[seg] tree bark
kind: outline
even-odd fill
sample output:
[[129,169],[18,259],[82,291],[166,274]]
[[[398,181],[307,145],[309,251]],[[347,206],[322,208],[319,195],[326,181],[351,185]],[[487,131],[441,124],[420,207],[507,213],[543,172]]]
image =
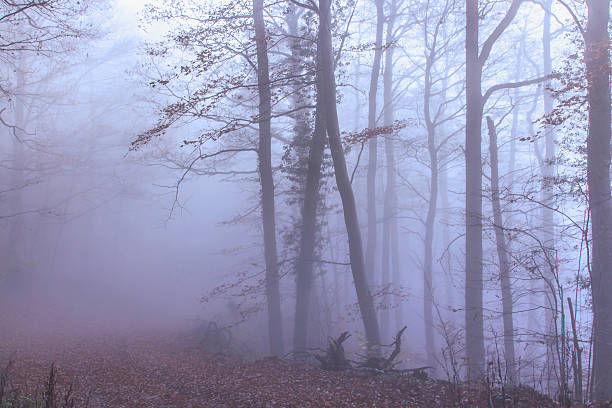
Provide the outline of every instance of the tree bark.
[[508,254],[509,250],[505,240],[503,218],[500,199],[499,172],[499,167],[497,138],[497,134],[494,122],[490,117],[486,117],[489,136],[489,145],[491,168],[491,200],[494,219],[494,227],[499,265],[499,275],[502,297],[502,315],[504,335],[504,355],[506,367],[506,373],[508,377],[508,383],[515,384],[518,382],[516,371],[514,339],[513,304],[510,276],[510,264],[508,258]]
[[479,15],[478,0],[466,0],[466,144],[465,148],[466,162],[466,239],[465,296],[465,322],[466,352],[468,381],[480,380],[484,372],[485,351],[483,329],[483,287],[482,204],[482,164],[481,160],[482,148],[482,116],[484,99],[482,92],[482,71],[495,43],[514,19],[523,0],[513,0],[504,16],[480,47],[479,42]]
[[593,397],[597,400],[607,400],[612,398],[612,298],[610,294],[612,290],[612,216],[610,182],[610,150],[611,134],[610,63],[608,26],[610,11],[610,0],[587,0],[588,12],[588,21],[585,34],[585,60],[587,81],[588,119],[587,160],[587,170],[589,201],[592,225],[592,280],[594,357],[593,378]]
[[343,212],[349,243],[349,254],[357,298],[364,326],[366,339],[369,349],[375,352],[380,344],[380,338],[378,322],[373,300],[368,285],[365,267],[362,242],[354,196],[348,173],[340,136],[339,126],[336,102],[336,86],[334,72],[334,63],[332,46],[330,0],[319,0],[319,15],[320,19],[318,44],[321,67],[321,83],[319,83],[317,92],[321,94],[322,107],[326,113],[326,128],[333,162],[336,181],[343,207]]
[[[383,285],[391,284],[398,288],[399,284],[399,252],[397,220],[396,216],[397,206],[395,150],[392,136],[388,135],[385,139],[386,179],[386,187],[384,200],[382,258],[381,268]],[[385,66],[383,76],[383,116],[384,126],[392,126],[394,119],[393,94],[393,62],[394,48],[391,44],[394,40],[393,36],[396,8],[396,1],[393,1],[387,23],[386,34]],[[390,319],[390,310],[382,310],[381,331],[386,335],[392,334]],[[385,304],[389,305],[391,301],[387,295],[384,300]],[[401,303],[396,309],[401,313]],[[395,331],[399,330],[399,326],[395,326]]]
[[576,327],[576,322],[573,304],[572,305],[571,297],[567,297],[568,307],[570,315],[574,349],[572,355],[572,367],[574,375],[574,400],[582,404],[583,400],[582,370],[582,348],[580,347],[578,335]]
[[268,315],[268,328],[270,353],[274,355],[283,355],[282,318],[280,304],[280,298],[275,219],[275,207],[274,184],[271,159],[271,97],[267,45],[263,12],[263,0],[253,0],[253,12],[255,28],[255,38],[257,50],[257,79],[259,95],[259,110],[258,121],[259,133],[258,156],[258,165],[261,187],[261,196],[265,262],[266,271],[265,276],[265,281]]
[[325,116],[321,107],[320,97],[318,97],[315,120],[315,127],[309,155],[307,175],[302,214],[302,220],[299,255],[297,269],[296,305],[293,345],[294,352],[301,352],[306,351],[308,324],[308,313],[310,309],[310,303],[313,281],[313,264],[317,218],[317,209],[319,201],[319,193],[323,156],[325,145]]
[[[449,207],[450,206],[448,194],[449,190],[448,183],[448,168],[442,168],[439,175],[439,181],[440,203],[443,210],[444,219],[442,225],[442,237],[443,247],[447,252],[445,266],[446,273],[445,280],[445,306],[446,314],[444,315],[447,320],[451,320],[452,308],[456,309],[455,303],[454,280],[452,269],[451,251],[450,247],[451,243],[449,223],[450,214]],[[444,129],[440,130],[444,135]]]
[[432,70],[436,55],[436,36],[433,39],[430,53],[426,57],[424,95],[424,116],[426,127],[430,169],[430,183],[428,207],[425,225],[424,259],[423,270],[423,309],[425,336],[425,346],[429,366],[435,366],[435,345],[433,317],[433,247],[439,183],[439,171],[438,148],[436,144],[436,125],[432,119],[431,112]]
[[[545,148],[544,163],[542,175],[543,177],[543,202],[545,205],[542,218],[544,233],[544,238],[543,243],[550,248],[554,248],[554,213],[552,209],[553,193],[553,179],[555,167],[554,163],[555,157],[555,147],[554,134],[552,125],[547,125],[544,130]],[[542,44],[543,42],[543,55],[544,75],[552,75],[551,42],[551,32],[550,34],[551,16],[552,0],[547,0],[544,6],[547,11],[544,18]],[[550,79],[544,83],[543,99],[544,103],[544,115],[551,115],[553,108],[553,98],[548,88],[550,88]]]
[[7,285],[13,289],[24,283],[23,269],[24,251],[24,227],[25,215],[19,215],[23,210],[23,190],[25,182],[24,172],[25,158],[23,140],[26,124],[25,103],[21,95],[26,93],[25,84],[24,59],[20,57],[17,63],[18,68],[17,75],[17,93],[14,98],[14,124],[16,128],[9,131],[9,137],[12,142],[13,154],[11,159],[10,184],[13,189],[8,198],[8,212],[11,216],[8,221],[9,228],[5,262],[6,276],[0,276],[0,278],[7,278]]
[[[306,349],[310,338],[319,338],[310,335],[312,319],[310,315],[312,310],[316,311],[311,303],[313,299],[314,269],[314,265],[312,261],[315,257],[316,238],[319,228],[317,213],[320,200],[319,194],[323,154],[326,134],[321,115],[323,115],[318,107],[315,111],[315,128],[313,133],[310,123],[311,111],[302,109],[291,116],[295,120],[293,142],[296,156],[295,160],[299,168],[304,171],[305,177],[298,177],[296,181],[298,194],[300,194],[301,213],[297,246],[297,261],[295,265],[296,281],[296,303],[293,340],[293,350],[299,358]],[[297,5],[290,5],[290,9],[286,17],[289,37],[290,54],[289,63],[291,74],[298,78],[303,72],[303,63],[301,55],[304,44],[299,35]],[[302,82],[296,80],[292,86],[291,99],[293,105],[297,110],[309,102],[307,93]],[[301,168],[304,155],[307,155],[305,168]],[[306,143],[309,150],[304,150]],[[326,296],[324,290],[321,295]]]
[[482,67],[479,61],[479,23],[478,0],[466,0],[466,145],[465,149],[466,161],[466,239],[465,292],[465,325],[467,372],[469,380],[477,380],[482,377],[484,368],[483,309],[482,226],[482,178],[481,145],[482,97],[481,83]]
[[[541,219],[542,235],[541,239],[546,251],[550,253],[551,259],[554,259],[555,243],[554,213],[553,208],[554,193],[555,149],[553,125],[545,125],[544,134],[545,151],[541,166],[542,177],[541,202],[543,203]],[[544,16],[542,38],[543,51],[542,58],[544,69],[544,75],[552,75],[551,40],[551,16],[552,0],[546,0],[544,7],[546,11]],[[550,115],[553,110],[553,98],[550,91],[550,79],[544,83],[543,92],[544,116]],[[553,321],[553,312],[546,307],[544,309],[545,334],[550,339],[554,338],[554,328],[550,326]],[[555,357],[555,353],[549,351],[553,348],[548,346],[547,351],[548,366],[557,371],[564,362],[558,362]],[[544,283],[540,281],[540,288],[544,288]]]
[[[376,268],[375,263],[376,256],[377,236],[376,197],[376,182],[378,147],[378,141],[376,136],[369,138],[368,146],[367,191],[367,224],[368,232],[365,256],[366,270],[369,282],[372,287],[375,283],[376,279],[375,272]],[[384,24],[383,0],[374,0],[377,19],[374,57],[370,80],[368,99],[368,128],[372,129],[376,128],[378,82],[381,69],[383,30]]]

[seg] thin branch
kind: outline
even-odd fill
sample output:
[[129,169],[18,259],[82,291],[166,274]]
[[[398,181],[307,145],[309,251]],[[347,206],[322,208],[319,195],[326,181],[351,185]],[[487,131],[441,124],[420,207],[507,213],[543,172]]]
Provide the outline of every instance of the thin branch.
[[24,133],[24,134],[28,134],[25,129],[22,128],[17,125],[12,125],[8,123],[2,117],[2,113],[7,109],[3,107],[0,111],[0,123],[8,128],[12,130],[13,135],[18,142],[20,143],[24,143],[24,140],[18,136],[17,131],[20,131]]
[[350,182],[352,185],[354,177],[358,168],[363,151],[365,146],[365,142],[363,140],[361,143],[361,148],[358,155],[355,165],[351,174]]
[[341,56],[345,42],[345,41],[348,36],[349,29],[354,16],[356,10],[357,2],[355,2],[349,18],[346,27],[345,31],[341,38],[341,42],[334,62],[334,69],[336,68]]
[[[23,12],[27,10],[28,9],[42,6],[46,6],[49,1],[42,1],[44,2],[36,3],[38,2],[31,3],[27,3],[20,8],[17,9],[1,17],[0,18],[0,22],[6,19]],[[16,6],[16,4],[7,3],[7,4],[12,6]]]
[[319,14],[319,12],[318,8],[315,3],[311,0],[308,0],[310,4],[303,3],[299,1],[295,0],[288,0],[292,3],[300,7],[308,9],[318,14]]
[[584,38],[586,34],[585,30],[579,20],[577,16],[570,6],[564,1],[562,0],[558,0],[570,14],[581,34],[583,38]]
[[226,149],[220,150],[216,152],[207,154],[200,154],[194,158],[186,168],[177,182],[175,186],[171,187],[175,190],[175,195],[173,203],[171,207],[169,215],[167,221],[171,218],[174,211],[176,207],[179,203],[179,193],[181,184],[185,181],[186,176],[190,173],[195,165],[198,161],[214,157],[222,154],[229,153],[236,153],[241,152],[252,151],[256,152],[257,150],[253,148],[235,148],[233,149]]

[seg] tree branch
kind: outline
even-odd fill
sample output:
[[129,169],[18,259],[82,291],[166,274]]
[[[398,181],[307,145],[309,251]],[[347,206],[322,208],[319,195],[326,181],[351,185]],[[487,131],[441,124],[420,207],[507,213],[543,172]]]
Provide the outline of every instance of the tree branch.
[[37,2],[27,3],[19,5],[6,2],[9,6],[18,7],[17,9],[4,15],[0,18],[0,22],[6,19],[16,15],[25,11],[31,8],[39,7],[43,6],[42,7],[46,6],[49,1],[43,1],[41,2]]
[[315,3],[311,0],[307,0],[310,4],[303,3],[299,1],[295,0],[288,0],[292,3],[300,7],[308,9],[318,14],[319,12],[318,8]]
[[11,130],[13,135],[18,142],[20,143],[24,143],[24,140],[18,136],[17,131],[20,131],[25,134],[28,134],[25,129],[22,128],[17,125],[12,125],[6,122],[2,116],[2,115],[6,109],[7,108],[2,108],[0,111],[0,123]]
[[516,15],[520,6],[525,0],[513,0],[509,8],[504,17],[483,44],[483,46],[479,56],[479,61],[481,68],[488,58],[494,44],[510,24]]
[[570,6],[564,1],[562,0],[558,0],[570,14],[575,23],[579,30],[583,38],[584,38],[586,34],[584,29],[577,16]]
[[544,82],[548,80],[556,77],[556,75],[553,74],[529,80],[499,84],[491,87],[484,94],[482,100],[482,106],[484,107],[487,101],[494,92],[505,89],[512,89]]

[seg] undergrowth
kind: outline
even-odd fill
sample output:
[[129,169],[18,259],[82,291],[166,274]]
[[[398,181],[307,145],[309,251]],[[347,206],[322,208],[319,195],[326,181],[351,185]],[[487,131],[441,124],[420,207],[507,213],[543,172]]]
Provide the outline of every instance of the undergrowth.
[[71,384],[62,394],[58,389],[57,384],[57,370],[54,364],[51,365],[48,376],[41,395],[32,397],[24,395],[16,388],[12,386],[10,378],[13,361],[9,360],[0,373],[0,408],[76,408],[73,396],[73,388]]

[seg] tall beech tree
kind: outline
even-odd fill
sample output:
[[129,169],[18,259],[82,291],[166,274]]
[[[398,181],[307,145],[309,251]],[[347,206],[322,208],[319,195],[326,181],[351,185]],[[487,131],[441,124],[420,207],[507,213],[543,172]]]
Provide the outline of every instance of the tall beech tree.
[[256,46],[257,66],[257,84],[259,99],[258,129],[259,139],[257,152],[261,191],[262,218],[264,239],[264,252],[266,272],[265,277],[266,295],[268,311],[268,327],[270,346],[270,352],[274,355],[283,355],[282,322],[277,251],[275,211],[274,180],[272,171],[271,146],[272,141],[271,132],[271,98],[268,53],[263,8],[263,0],[253,0],[253,14]]
[[[541,173],[541,180],[540,202],[542,203],[540,225],[541,223],[541,240],[544,247],[543,250],[549,252],[552,257],[556,250],[555,245],[554,206],[555,147],[554,127],[549,123],[545,123],[543,131],[543,151],[537,142],[534,147]],[[542,67],[545,75],[552,75],[551,36],[552,0],[546,0],[543,5],[544,13],[542,28]],[[548,366],[552,368],[559,367],[560,363],[555,360],[555,356],[552,352],[554,337],[552,311],[545,307],[543,330],[550,343],[547,347]],[[551,79],[544,82],[542,97],[544,112],[544,117],[549,117],[553,111],[553,103]],[[548,293],[543,282],[533,282],[543,287],[544,293]],[[546,300],[545,305],[550,301]]]
[[[542,168],[542,180],[543,178],[542,193],[543,210],[542,217],[542,225],[544,234],[543,241],[546,246],[550,248],[554,248],[554,211],[551,209],[553,205],[553,181],[555,167],[554,163],[555,151],[555,143],[553,126],[546,124],[544,130],[544,162]],[[544,4],[544,16],[542,36],[542,42],[543,48],[542,59],[544,71],[544,75],[552,75],[551,36],[552,0],[546,0]],[[552,81],[548,80],[544,84],[543,99],[545,116],[550,115],[553,109],[553,98],[550,91]]]
[[[263,280],[267,309],[269,352],[275,355],[283,354],[282,318],[280,305],[279,266],[277,251],[275,189],[272,167],[272,134],[271,124],[273,100],[272,83],[279,87],[287,83],[287,76],[277,71],[272,82],[269,63],[270,45],[267,39],[263,0],[246,0],[216,7],[194,3],[189,10],[192,18],[199,19],[202,23],[195,26],[184,22],[189,19],[181,11],[173,7],[152,8],[147,17],[154,21],[175,19],[180,24],[168,33],[166,41],[150,46],[148,55],[163,62],[176,57],[171,52],[176,46],[182,53],[180,66],[166,72],[156,67],[152,70],[158,76],[151,78],[150,87],[166,90],[173,98],[162,110],[156,126],[140,135],[132,144],[132,149],[137,149],[185,122],[196,122],[202,126],[197,137],[182,142],[184,147],[194,147],[193,152],[181,169],[181,175],[175,187],[177,201],[179,189],[187,174],[197,171],[196,163],[223,158],[231,158],[246,152],[257,154],[257,169],[262,217],[265,276]],[[229,113],[226,104],[237,104],[241,107]],[[185,83],[195,83],[197,88],[193,93]],[[236,139],[231,136],[241,132],[245,137]],[[232,30],[236,35],[228,39],[227,32]],[[257,138],[243,132],[252,132],[256,129]],[[286,112],[274,112],[278,116],[283,116]]]
[[465,146],[466,168],[466,231],[465,240],[466,244],[465,283],[465,326],[467,370],[469,380],[479,380],[483,374],[485,358],[483,310],[483,257],[482,188],[482,134],[483,106],[492,88],[483,96],[482,89],[482,79],[483,69],[496,42],[513,20],[523,0],[513,0],[502,19],[480,47],[479,37],[480,15],[478,0],[466,0],[466,139]]
[[[370,285],[375,285],[375,259],[376,255],[378,223],[376,213],[376,178],[378,162],[378,141],[377,137],[370,137],[368,143],[367,190],[367,239],[365,255],[366,270]],[[383,52],[383,35],[385,19],[383,7],[384,5],[384,0],[373,0],[376,8],[376,24],[374,50],[374,56],[370,78],[370,82],[368,96],[368,129],[375,129],[377,126],[377,99],[379,79],[381,70],[381,63]]]
[[608,29],[610,14],[610,0],[587,0],[588,12],[588,21],[584,32],[585,48],[584,57],[586,69],[588,113],[587,160],[587,178],[592,227],[592,253],[591,276],[592,281],[594,362],[593,363],[593,397],[598,400],[608,400],[612,398],[612,299],[610,295],[612,288],[612,214],[610,182],[611,105],[610,88],[610,54],[609,47],[610,41]]
[[502,295],[502,310],[504,353],[505,366],[509,384],[516,384],[518,379],[517,377],[516,362],[514,342],[514,324],[513,301],[510,276],[511,265],[509,259],[509,251],[504,233],[504,224],[500,196],[500,184],[497,134],[496,125],[489,115],[486,119],[488,128],[489,142],[490,164],[491,172],[490,176],[491,182],[491,202],[494,221],[493,227],[495,232],[496,243],[499,265],[499,278]]
[[466,0],[466,145],[465,149],[466,161],[466,237],[465,292],[465,322],[466,354],[469,380],[476,380],[483,374],[484,364],[483,312],[482,263],[482,176],[481,151],[482,97],[481,85],[482,69],[479,48],[479,15],[478,0]]
[[[399,241],[397,215],[397,179],[396,174],[397,168],[395,154],[396,146],[394,142],[395,135],[391,134],[384,139],[386,167],[386,180],[383,213],[383,221],[381,258],[381,277],[383,285],[392,284],[397,287],[401,280],[400,276]],[[383,83],[383,126],[389,127],[393,125],[394,119],[394,94],[393,90],[394,80],[393,75],[395,42],[398,35],[395,24],[399,10],[398,0],[392,0],[389,5],[389,9],[386,23]],[[390,310],[383,310],[381,318],[381,332],[386,335],[390,333]],[[396,307],[395,316],[395,329],[399,330],[402,326],[402,307]],[[383,300],[385,304],[389,304],[390,300],[387,295]]]
[[[313,273],[317,219],[317,210],[320,200],[320,190],[323,156],[326,143],[326,132],[325,128],[326,118],[325,112],[322,108],[322,94],[318,91],[315,116],[315,125],[310,147],[302,212],[299,254],[297,262],[296,306],[293,344],[294,352],[302,352],[306,350],[308,321],[313,280]],[[320,57],[317,57],[317,84],[321,81]]]
[[325,112],[325,125],[333,163],[336,182],[342,203],[344,217],[349,243],[349,255],[352,273],[360,311],[364,326],[366,338],[370,350],[375,352],[380,343],[380,335],[377,316],[367,279],[362,242],[355,200],[340,138],[340,132],[336,100],[336,84],[334,70],[334,56],[332,44],[331,17],[331,0],[319,0],[318,12],[319,16],[318,52],[321,74],[320,81],[317,85],[317,93],[320,94],[321,107]]
[[439,134],[443,124],[454,118],[454,113],[446,113],[449,102],[447,98],[449,77],[448,69],[441,69],[437,66],[447,58],[454,45],[452,41],[456,34],[453,28],[446,26],[453,22],[451,13],[455,12],[456,2],[452,0],[447,0],[437,6],[429,5],[423,12],[424,17],[421,22],[423,35],[425,62],[423,84],[423,117],[424,125],[427,135],[427,150],[429,158],[429,193],[425,223],[425,233],[423,251],[423,308],[425,339],[428,363],[433,366],[436,360],[436,350],[434,332],[434,319],[433,315],[434,299],[433,265],[434,259],[434,236],[438,205],[439,185],[439,176],[442,165],[441,151],[449,141],[450,137]]

